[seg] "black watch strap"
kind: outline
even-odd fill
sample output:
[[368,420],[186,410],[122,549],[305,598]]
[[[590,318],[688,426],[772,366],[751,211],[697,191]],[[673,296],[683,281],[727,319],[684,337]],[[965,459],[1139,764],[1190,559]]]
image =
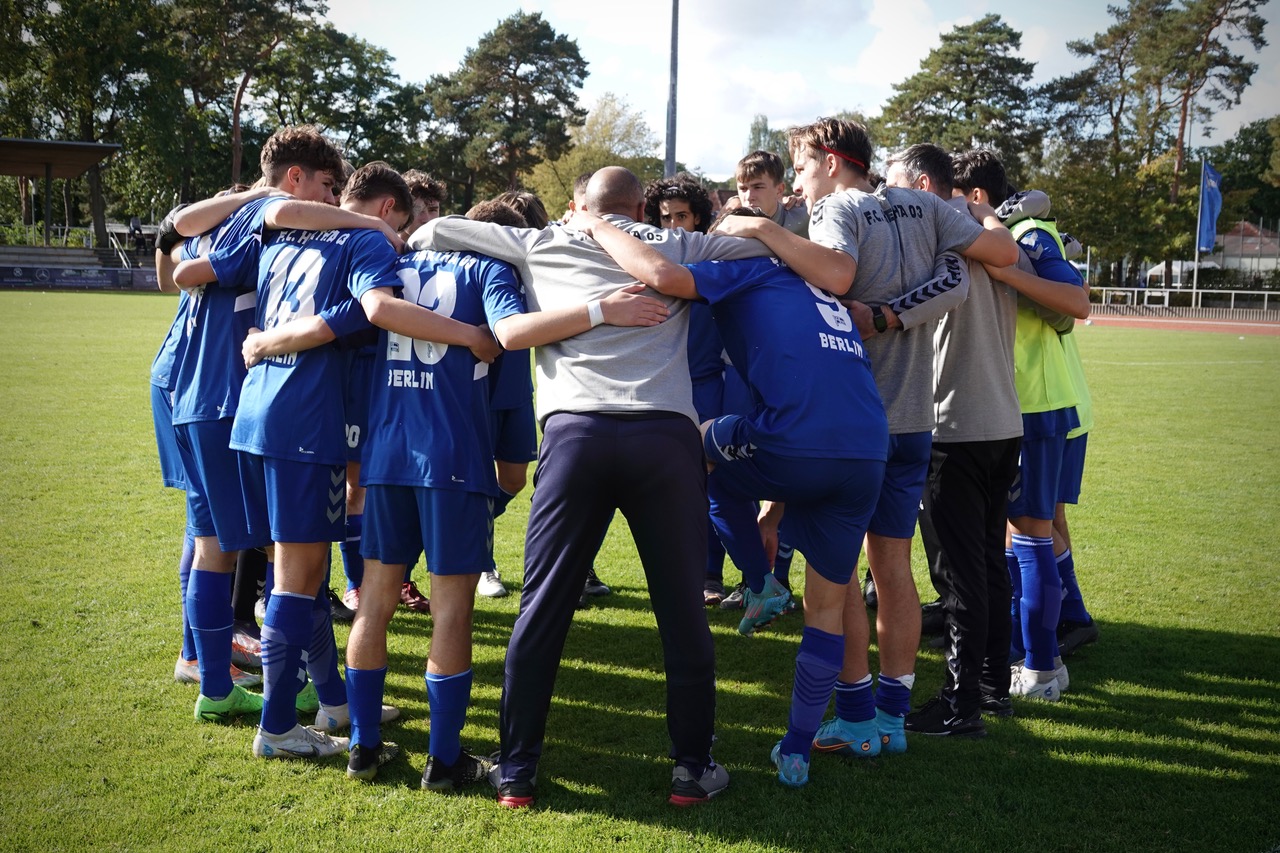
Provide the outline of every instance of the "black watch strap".
[[888,327],[887,320],[884,314],[881,306],[874,306],[871,310],[874,328],[879,333],[886,332]]

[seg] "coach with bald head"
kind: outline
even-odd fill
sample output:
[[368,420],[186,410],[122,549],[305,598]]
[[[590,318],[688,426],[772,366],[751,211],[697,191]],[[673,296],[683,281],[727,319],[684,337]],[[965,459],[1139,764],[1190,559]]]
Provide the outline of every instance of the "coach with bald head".
[[[515,807],[531,805],[555,677],[583,582],[615,509],[626,516],[642,562],[664,651],[668,728],[674,761],[670,801],[680,806],[705,801],[725,788],[729,775],[710,758],[715,709],[714,650],[702,601],[707,506],[705,470],[687,363],[688,303],[648,292],[669,305],[667,321],[652,327],[606,326],[600,300],[623,287],[638,286],[593,240],[570,227],[515,229],[450,216],[426,224],[408,241],[411,248],[479,252],[514,264],[526,287],[531,312],[587,303],[588,330],[536,349],[537,413],[543,432],[525,546],[525,576],[520,608],[507,652],[500,719],[501,747],[497,780],[499,804]],[[655,228],[642,223],[644,196],[640,181],[624,167],[608,167],[595,172],[586,190],[586,209],[633,233],[679,264],[769,255],[758,241]]]

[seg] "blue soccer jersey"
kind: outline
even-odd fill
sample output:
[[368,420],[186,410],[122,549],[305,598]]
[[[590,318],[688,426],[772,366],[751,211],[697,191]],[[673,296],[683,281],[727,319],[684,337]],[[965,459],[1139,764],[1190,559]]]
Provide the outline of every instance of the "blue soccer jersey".
[[828,294],[806,283],[783,263],[771,257],[737,261],[716,261],[690,265],[699,295],[709,302],[728,355],[750,388],[755,406],[747,416],[753,427],[751,439],[757,446],[785,456],[885,460],[888,438],[887,421],[860,338],[845,307]]
[[[488,368],[466,348],[423,341],[383,331],[375,366],[369,418],[369,442],[362,466],[361,485],[396,485],[497,494],[490,432]],[[404,299],[471,326],[488,322],[491,327],[504,317],[525,311],[518,276],[508,264],[470,253],[416,251],[401,258],[396,268]],[[358,295],[379,284],[368,282],[356,291]]]
[[[490,391],[490,408],[495,411],[519,408],[531,402],[533,395],[533,386],[531,366],[531,351],[527,349],[504,352],[490,367],[489,375]],[[518,275],[512,270],[517,279],[521,304],[525,304],[523,283],[519,281]]]
[[[341,230],[323,231],[289,230],[271,231],[227,249],[215,249],[209,259],[220,278],[256,273],[257,293],[256,325],[266,331],[294,319],[321,315],[332,319],[343,302],[370,287],[392,287],[398,284],[393,269],[397,256],[387,239],[377,230]],[[319,348],[269,357],[248,370],[231,436],[231,448],[257,455],[324,465],[346,464],[346,438],[343,396],[343,359],[336,347]]]
[[[217,282],[191,291],[185,327],[186,341],[174,381],[174,424],[217,420],[235,415],[245,374],[241,345],[254,321],[256,275],[220,275]],[[220,249],[239,245],[260,228],[265,208],[284,199],[272,197],[250,201],[208,234],[186,241],[182,253],[183,261],[205,256]]]
[[176,314],[166,336],[152,363],[150,381],[152,385],[172,391],[176,380],[177,366],[186,345],[185,327],[190,296],[185,290],[180,293]]

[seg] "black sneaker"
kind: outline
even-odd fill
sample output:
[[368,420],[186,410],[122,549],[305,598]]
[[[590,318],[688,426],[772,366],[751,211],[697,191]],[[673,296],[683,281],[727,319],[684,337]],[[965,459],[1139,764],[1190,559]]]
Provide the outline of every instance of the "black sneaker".
[[981,695],[979,708],[981,713],[1002,718],[1007,718],[1015,715],[1011,699],[1007,696],[1001,698],[985,693]]
[[392,742],[381,742],[375,747],[365,747],[359,744],[355,744],[350,748],[349,761],[347,771],[348,778],[365,781],[369,781],[375,778],[379,767],[388,763],[398,757],[401,751],[399,746]]
[[341,599],[332,589],[327,589],[327,594],[329,601],[332,619],[335,621],[350,623],[354,620],[355,612],[346,606]]
[[704,605],[708,607],[717,607],[723,602],[725,595],[725,590],[722,581],[707,579],[704,583]]
[[966,715],[957,715],[953,714],[948,703],[939,696],[935,696],[919,709],[907,715],[904,722],[905,731],[928,735],[939,736],[981,737],[986,736],[986,730],[978,710]]
[[1081,646],[1096,642],[1099,637],[1099,631],[1095,622],[1091,619],[1083,623],[1079,622],[1065,621],[1060,622],[1056,630],[1060,656],[1069,656]]
[[866,573],[862,587],[864,601],[867,607],[873,609],[878,609],[878,595],[873,577],[868,569]]
[[456,760],[452,765],[446,765],[430,755],[422,777],[422,788],[435,791],[447,791],[485,780],[493,766],[491,759],[474,756],[463,749]]
[[678,806],[686,806],[704,803],[724,790],[729,785],[729,774],[723,767],[712,762],[696,780],[690,770],[682,766],[677,766],[673,772],[669,803]]
[[489,756],[490,768],[487,775],[488,782],[497,792],[498,801],[499,805],[507,808],[522,808],[532,806],[535,798],[536,776],[536,770],[533,779],[523,782],[501,783],[500,752],[495,752]]
[[584,595],[591,596],[606,596],[611,594],[611,589],[599,579],[595,572],[594,568],[589,570],[584,586]]
[[742,609],[744,605],[744,592],[746,587],[745,582],[738,584],[731,593],[725,596],[719,605],[720,609],[727,610],[733,610]]

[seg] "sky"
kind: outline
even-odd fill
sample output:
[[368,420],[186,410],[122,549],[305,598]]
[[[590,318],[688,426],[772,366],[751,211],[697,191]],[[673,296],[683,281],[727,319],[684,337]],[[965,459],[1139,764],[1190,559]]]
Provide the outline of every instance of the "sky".
[[[1081,69],[1084,65],[1066,50],[1067,41],[1090,38],[1111,24],[1104,0],[1082,0],[1073,4],[965,0],[687,0],[681,4],[676,159],[718,181],[729,177],[745,152],[752,117],[764,113],[773,128],[783,128],[849,109],[876,116],[898,83],[917,72],[926,53],[940,44],[940,34],[994,12],[1022,35],[1021,56],[1035,63],[1034,85]],[[665,140],[671,16],[670,3],[599,4],[572,0],[547,0],[541,3],[498,0],[396,2],[392,0],[330,0],[328,18],[337,28],[389,51],[402,82],[424,82],[433,74],[456,71],[467,50],[514,11],[540,12],[557,33],[575,39],[589,68],[580,102],[588,108],[607,92],[619,96],[644,117],[660,141]],[[1236,48],[1259,67],[1239,106],[1216,114],[1211,135],[1193,127],[1192,146],[1218,144],[1232,137],[1242,125],[1280,113],[1280,33],[1276,26],[1278,2],[1263,7],[1268,45],[1261,53],[1244,44]]]

